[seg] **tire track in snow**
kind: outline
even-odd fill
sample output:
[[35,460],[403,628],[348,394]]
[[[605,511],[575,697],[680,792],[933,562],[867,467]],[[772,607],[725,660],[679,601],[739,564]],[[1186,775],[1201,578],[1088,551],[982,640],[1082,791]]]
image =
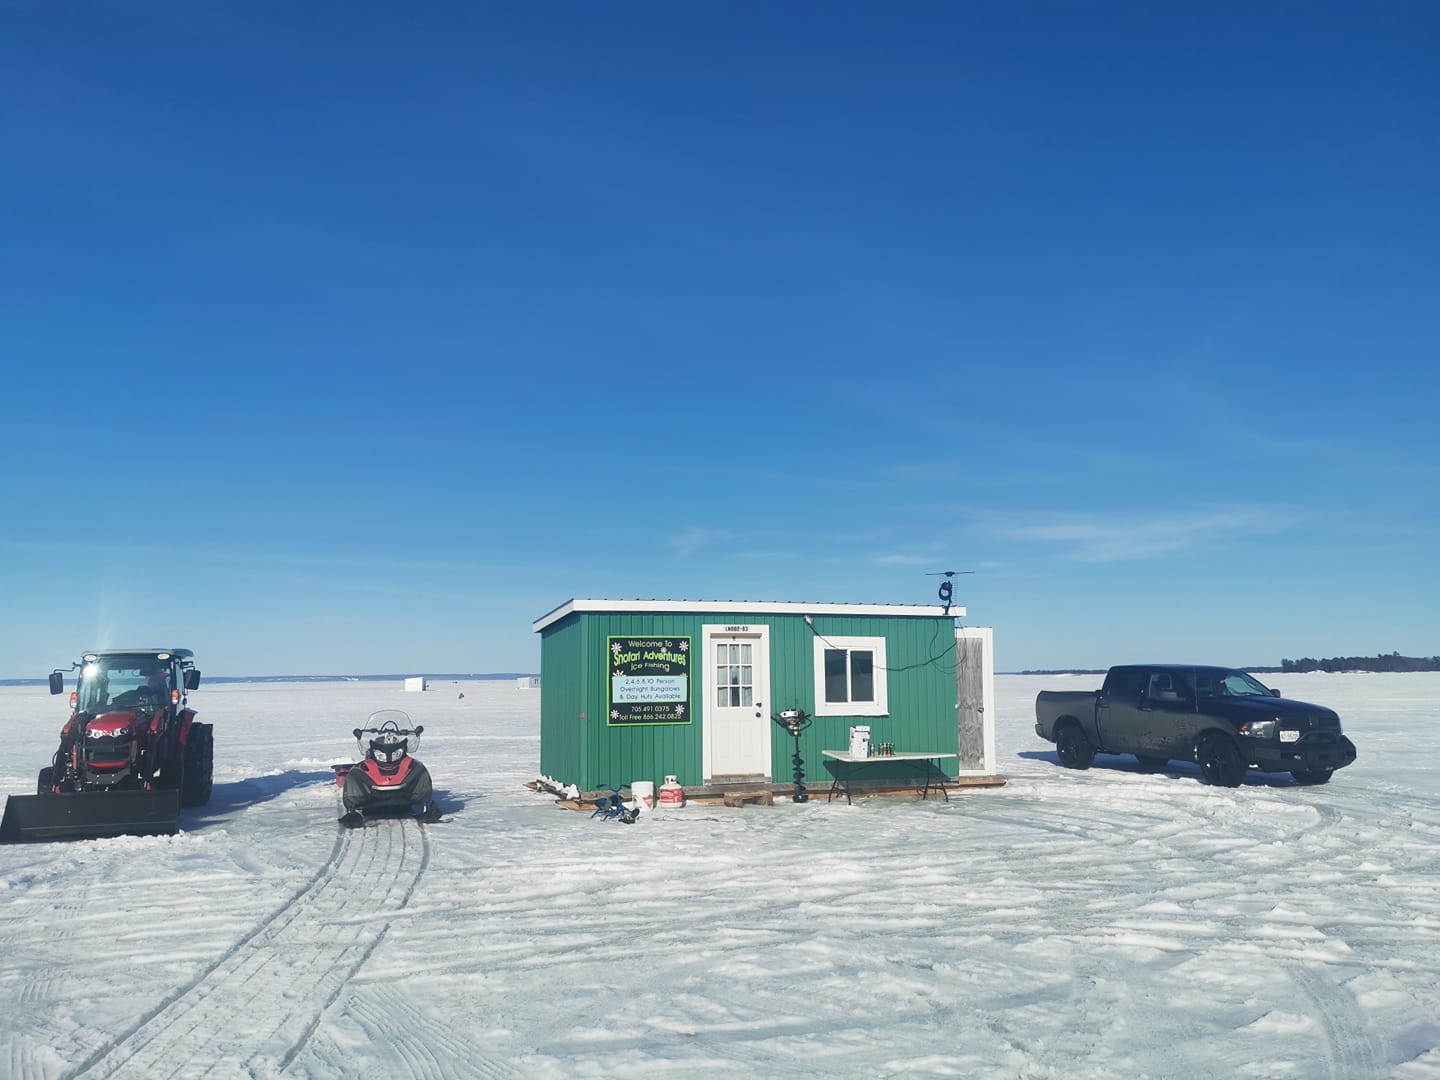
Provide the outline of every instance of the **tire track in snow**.
[[35,1061],[35,1048],[28,1040],[12,1039],[4,1059],[3,1075],[12,1080],[41,1080],[49,1074],[49,1070]]
[[144,1033],[148,1026],[171,1015],[171,1010],[178,1014],[193,1005],[192,995],[203,993],[208,980],[223,968],[256,947],[256,940],[266,933],[290,921],[309,895],[322,890],[334,875],[345,850],[347,837],[339,832],[328,858],[295,894],[197,976],[173,992],[158,1006],[142,1016],[128,1029],[102,1047],[77,1067],[67,1078],[83,1075],[93,1068],[97,1075],[113,1075],[128,1059],[117,1052],[130,1041],[135,1039],[137,1046],[145,1044]]
[[474,1041],[445,1027],[438,1028],[414,1002],[412,994],[389,984],[368,983],[360,993],[352,995],[346,1003],[346,1012],[357,1021],[371,1038],[372,1053],[384,1049],[381,1071],[390,1076],[407,1076],[416,1080],[450,1080],[463,1077],[478,1080],[509,1080],[522,1075],[513,1065],[478,1054]]
[[[109,920],[97,912],[91,883],[69,883],[62,872],[53,877],[46,876],[34,890],[15,894],[7,890],[5,910],[0,917],[0,954],[13,966],[0,986],[8,1000],[9,1019],[21,1029],[9,1042],[8,1059],[0,1073],[16,1080],[53,1076],[60,1061],[51,1047],[74,1039],[74,1035],[57,1016],[56,1003],[70,979],[60,958],[78,942],[101,936]],[[43,1057],[53,1057],[49,1069],[36,1064]]]
[[1323,1030],[1326,1046],[1326,1074],[1335,1080],[1382,1075],[1386,1064],[1380,1040],[1370,1033],[1363,1014],[1353,995],[1346,989],[1309,968],[1290,964],[1286,969],[1287,974],[1309,1001]]
[[329,857],[305,886],[207,968],[81,1064],[68,1076],[200,1077],[214,1071],[281,1071],[310,1038],[324,1013],[383,939],[392,915],[405,907],[429,862],[429,840],[422,825],[407,819],[353,831],[339,831]]

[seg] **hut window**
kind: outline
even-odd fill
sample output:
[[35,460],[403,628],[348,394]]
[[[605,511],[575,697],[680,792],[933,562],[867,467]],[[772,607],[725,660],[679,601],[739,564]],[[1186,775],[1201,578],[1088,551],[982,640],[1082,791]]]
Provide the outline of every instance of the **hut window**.
[[815,641],[816,699],[816,715],[884,715],[888,713],[885,673],[885,642],[883,638],[817,636]]
[[753,644],[749,642],[717,642],[715,646],[717,707],[750,707],[753,703]]

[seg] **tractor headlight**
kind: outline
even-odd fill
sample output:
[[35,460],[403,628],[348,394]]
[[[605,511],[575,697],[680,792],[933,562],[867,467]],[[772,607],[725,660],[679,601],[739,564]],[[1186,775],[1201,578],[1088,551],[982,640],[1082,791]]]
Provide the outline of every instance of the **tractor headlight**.
[[1248,721],[1241,724],[1238,730],[1240,734],[1254,738],[1267,739],[1275,737],[1279,721],[1275,719],[1260,721]]

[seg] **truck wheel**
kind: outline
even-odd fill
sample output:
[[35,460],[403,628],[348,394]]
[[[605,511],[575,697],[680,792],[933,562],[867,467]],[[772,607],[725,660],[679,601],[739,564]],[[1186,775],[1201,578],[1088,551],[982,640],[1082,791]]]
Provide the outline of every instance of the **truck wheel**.
[[1300,770],[1292,771],[1292,777],[1297,784],[1306,785],[1324,784],[1330,780],[1334,770],[1324,769],[1310,771]]
[[189,808],[202,806],[209,802],[212,790],[213,772],[213,726],[209,724],[192,724],[185,749],[184,769],[182,775],[180,805]]
[[1203,736],[1197,744],[1195,752],[1195,759],[1206,782],[1214,786],[1237,787],[1242,784],[1248,771],[1248,764],[1233,740],[1217,732],[1212,732]]
[[1093,762],[1095,751],[1080,726],[1072,721],[1061,724],[1055,732],[1057,752],[1061,764],[1068,768],[1081,769],[1088,769]]
[[37,794],[50,794],[54,792],[53,767],[47,767],[39,771],[37,782]]

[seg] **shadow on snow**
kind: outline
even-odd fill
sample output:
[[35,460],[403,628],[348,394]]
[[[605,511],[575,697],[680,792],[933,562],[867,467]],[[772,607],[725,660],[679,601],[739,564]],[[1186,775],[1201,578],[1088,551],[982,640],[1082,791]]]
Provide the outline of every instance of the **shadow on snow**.
[[269,801],[291,790],[324,782],[334,787],[334,774],[330,771],[288,770],[281,773],[245,779],[238,781],[213,784],[210,801],[205,806],[182,812],[181,819],[192,827],[203,825],[212,821]]
[[[272,800],[294,789],[322,784],[336,790],[334,773],[329,770],[293,770],[213,785],[210,801],[205,806],[181,811],[180,821],[187,830],[203,827],[255,806]],[[433,798],[446,816],[463,810],[467,803],[443,788],[435,787]]]
[[[1189,778],[1202,782],[1198,766],[1182,760],[1172,760],[1163,766],[1146,767],[1131,755],[1116,755],[1097,752],[1092,768],[1148,775],[1164,775]],[[1271,787],[1303,787],[1288,773],[1279,772],[1271,773],[1251,770],[1243,783]],[[1063,768],[1055,751],[1024,751],[1017,754],[1019,758],[1050,763]]]

